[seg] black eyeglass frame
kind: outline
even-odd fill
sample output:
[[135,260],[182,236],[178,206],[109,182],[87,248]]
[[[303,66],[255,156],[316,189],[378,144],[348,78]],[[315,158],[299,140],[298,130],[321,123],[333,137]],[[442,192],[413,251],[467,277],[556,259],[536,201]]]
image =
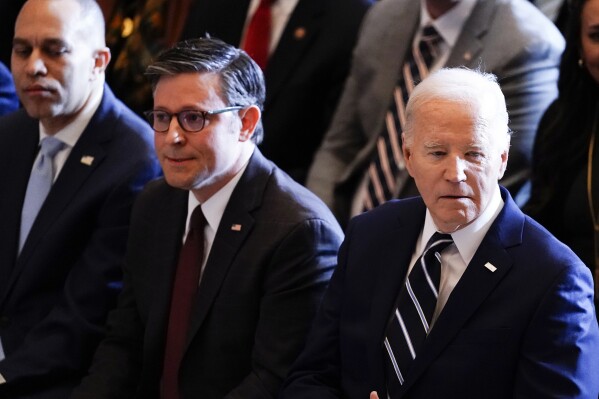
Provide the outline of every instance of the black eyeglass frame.
[[[185,132],[192,133],[196,133],[201,131],[204,129],[206,121],[208,115],[215,115],[247,108],[243,106],[231,106],[220,109],[208,111],[194,110],[184,110],[177,113],[172,113],[162,110],[152,110],[144,112],[146,119],[154,131],[161,133],[165,133],[168,132],[173,117],[176,117],[179,125]],[[202,116],[202,124],[200,128],[196,130],[185,129],[184,124],[188,124],[183,122],[181,115],[190,114],[198,114]],[[157,113],[163,113],[169,117],[169,122],[165,130],[159,130],[154,127],[154,115]]]

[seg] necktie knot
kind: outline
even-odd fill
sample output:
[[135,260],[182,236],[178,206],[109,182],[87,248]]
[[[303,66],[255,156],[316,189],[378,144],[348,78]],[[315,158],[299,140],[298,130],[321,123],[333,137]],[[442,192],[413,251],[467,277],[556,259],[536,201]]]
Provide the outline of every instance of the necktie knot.
[[190,230],[198,231],[202,231],[206,225],[207,221],[205,217],[201,208],[201,205],[197,205],[194,209],[191,215],[189,224]]
[[63,148],[64,144],[63,142],[56,138],[51,136],[48,136],[41,141],[40,153],[44,156],[52,158]]
[[430,251],[439,252],[444,250],[448,246],[453,243],[452,235],[443,233],[435,232],[431,238],[428,242],[426,247],[426,251]]

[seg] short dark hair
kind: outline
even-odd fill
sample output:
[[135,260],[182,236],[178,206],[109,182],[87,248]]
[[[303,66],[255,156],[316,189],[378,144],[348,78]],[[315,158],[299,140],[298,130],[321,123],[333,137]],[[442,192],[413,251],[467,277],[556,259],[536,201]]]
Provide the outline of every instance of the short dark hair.
[[[172,47],[162,52],[146,69],[146,75],[150,81],[153,91],[162,76],[172,76],[184,73],[196,72],[201,73],[215,73],[221,78],[221,95],[227,106],[244,106],[257,105],[262,111],[265,97],[265,90],[264,77],[261,69],[249,56],[246,52],[215,38],[204,37],[179,42]],[[263,135],[263,128],[260,120],[251,139],[257,144],[261,142]]]

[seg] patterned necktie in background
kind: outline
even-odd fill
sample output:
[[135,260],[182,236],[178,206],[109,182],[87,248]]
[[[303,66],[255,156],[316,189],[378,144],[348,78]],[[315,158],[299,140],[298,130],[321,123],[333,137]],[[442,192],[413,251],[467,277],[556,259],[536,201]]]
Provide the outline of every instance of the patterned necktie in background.
[[48,136],[42,140],[40,150],[29,179],[22,211],[19,244],[19,254],[23,246],[33,224],[53,184],[54,176],[53,157],[64,147],[64,143],[52,136]]
[[244,42],[243,48],[264,71],[268,61],[271,31],[271,6],[274,0],[261,0],[257,9],[252,17],[248,26]]
[[369,210],[391,199],[396,198],[408,177],[401,148],[401,133],[405,124],[405,106],[410,95],[414,88],[415,84],[425,78],[429,74],[429,69],[438,55],[438,48],[441,38],[433,26],[427,26],[423,30],[418,46],[414,46],[410,55],[403,66],[399,81],[393,93],[393,100],[386,116],[383,130],[378,138],[375,151],[367,172],[367,191],[364,196],[364,210]]
[[387,362],[387,373],[388,389],[391,399],[403,383],[408,370],[430,330],[431,322],[437,301],[441,270],[440,252],[453,243],[451,235],[447,234],[435,233],[429,241],[424,252],[414,265],[399,295],[397,308],[392,317],[387,329],[384,345],[388,355]]
[[190,229],[181,249],[173,286],[165,350],[163,369],[162,399],[179,399],[178,375],[180,363],[182,359],[189,330],[189,323],[193,306],[193,301],[198,290],[200,273],[204,252],[204,229],[207,222],[199,204],[192,213],[190,220]]

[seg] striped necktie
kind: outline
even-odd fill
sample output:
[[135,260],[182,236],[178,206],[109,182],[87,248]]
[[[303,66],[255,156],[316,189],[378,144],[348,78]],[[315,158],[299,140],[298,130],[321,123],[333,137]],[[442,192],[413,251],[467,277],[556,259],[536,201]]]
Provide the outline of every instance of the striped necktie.
[[386,114],[384,126],[378,138],[372,160],[367,171],[367,191],[364,195],[364,210],[369,210],[391,199],[396,198],[409,176],[406,170],[401,147],[401,133],[405,124],[405,106],[410,95],[414,88],[415,84],[426,77],[433,62],[438,56],[438,46],[442,39],[433,26],[427,26],[423,29],[421,38],[417,46],[413,47],[411,52],[403,65],[399,80],[394,90],[390,108]]
[[388,325],[384,344],[387,354],[387,377],[389,396],[392,398],[404,381],[410,366],[417,355],[419,349],[424,342],[431,328],[431,323],[437,301],[441,270],[440,253],[453,242],[450,234],[435,233],[429,241],[424,252],[413,266],[399,295],[397,306]]

